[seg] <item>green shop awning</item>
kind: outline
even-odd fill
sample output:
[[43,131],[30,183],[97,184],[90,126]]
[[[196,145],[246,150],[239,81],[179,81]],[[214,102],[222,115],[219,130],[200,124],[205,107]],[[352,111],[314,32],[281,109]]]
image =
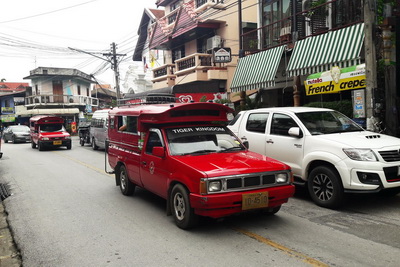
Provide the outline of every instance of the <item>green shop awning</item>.
[[296,42],[293,52],[288,64],[287,71],[289,77],[314,73],[328,70],[335,66],[342,68],[360,64],[360,52],[362,48],[364,39],[364,24],[360,23],[349,27],[319,35],[314,37],[310,37]]
[[266,88],[271,87],[275,85],[275,77],[283,52],[286,46],[280,46],[275,48],[244,57],[239,59],[238,64],[235,71],[232,82],[230,87],[232,92],[256,89],[261,88]]

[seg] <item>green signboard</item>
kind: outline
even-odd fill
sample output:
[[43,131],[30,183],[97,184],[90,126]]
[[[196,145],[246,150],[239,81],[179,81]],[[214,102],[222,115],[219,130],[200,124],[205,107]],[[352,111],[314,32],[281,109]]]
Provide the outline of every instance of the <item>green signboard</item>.
[[15,114],[11,114],[9,115],[1,115],[1,122],[5,123],[14,122],[15,122]]

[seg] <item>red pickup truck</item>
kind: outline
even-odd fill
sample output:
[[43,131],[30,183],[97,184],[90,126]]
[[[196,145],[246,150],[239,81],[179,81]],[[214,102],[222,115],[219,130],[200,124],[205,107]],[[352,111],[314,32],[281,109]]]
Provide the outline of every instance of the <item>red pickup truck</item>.
[[30,117],[30,122],[31,144],[32,148],[36,148],[37,145],[39,151],[41,151],[47,147],[57,147],[64,146],[68,149],[71,149],[72,147],[71,137],[64,127],[64,120],[59,117],[41,115]]
[[254,209],[258,209],[270,214],[278,212],[281,206],[294,194],[293,177],[289,166],[281,162],[250,151],[240,141],[225,125],[227,121],[227,114],[233,112],[228,106],[214,103],[168,103],[170,104],[136,105],[111,109],[109,115],[108,139],[106,146],[108,161],[115,174],[116,183],[124,195],[132,194],[136,186],[146,189],[167,200],[167,214],[173,215],[177,227],[185,229],[195,226],[200,215],[217,218]]

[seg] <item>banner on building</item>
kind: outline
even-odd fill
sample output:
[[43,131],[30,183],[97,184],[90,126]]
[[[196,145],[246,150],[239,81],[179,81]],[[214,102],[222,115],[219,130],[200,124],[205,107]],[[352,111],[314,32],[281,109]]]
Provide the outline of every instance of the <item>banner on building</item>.
[[12,107],[1,107],[1,113],[4,114],[10,114],[14,113],[14,108]]
[[0,118],[2,123],[6,123],[15,122],[15,114],[11,114],[9,115],[1,115]]
[[339,93],[340,91],[358,89],[365,88],[366,86],[365,64],[360,64],[362,65],[358,65],[342,69],[336,66],[329,71],[322,72],[314,74],[308,76],[304,83],[305,85],[306,95],[328,94],[333,93]]

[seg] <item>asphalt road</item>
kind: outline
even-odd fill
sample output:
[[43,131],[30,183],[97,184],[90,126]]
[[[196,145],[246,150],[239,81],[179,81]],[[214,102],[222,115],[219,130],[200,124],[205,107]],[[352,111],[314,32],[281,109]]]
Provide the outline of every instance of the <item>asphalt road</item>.
[[392,198],[368,195],[350,197],[345,208],[336,211],[320,208],[313,204],[306,193],[301,190],[273,217],[250,214],[219,220],[204,219],[198,228],[188,231],[184,231],[176,227],[172,218],[165,215],[165,201],[142,189],[137,189],[133,197],[123,196],[115,185],[114,176],[104,173],[104,151],[93,151],[90,146],[80,147],[75,136],[72,150],[60,149],[41,152],[27,144],[3,144],[3,157],[0,161],[0,183],[6,183],[13,195],[4,201],[16,244],[20,250],[24,266],[257,266],[397,266],[400,261],[400,194]]

